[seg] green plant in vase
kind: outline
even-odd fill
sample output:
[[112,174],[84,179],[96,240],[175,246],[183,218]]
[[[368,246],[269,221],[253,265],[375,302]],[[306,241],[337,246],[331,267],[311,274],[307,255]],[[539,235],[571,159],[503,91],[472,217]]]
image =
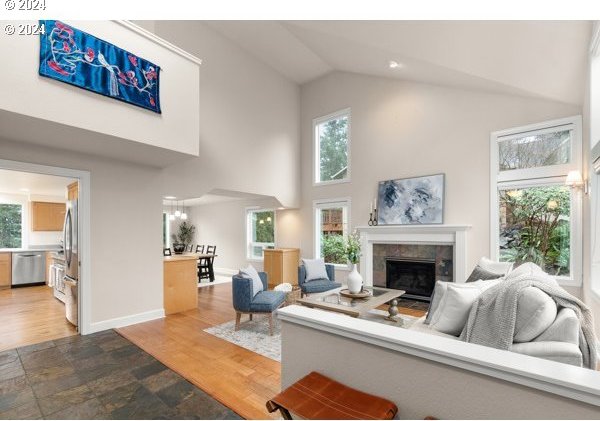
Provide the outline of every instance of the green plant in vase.
[[350,293],[355,294],[362,291],[363,283],[363,279],[359,272],[358,273],[357,265],[360,260],[361,254],[361,247],[360,238],[358,233],[356,230],[348,236],[345,243],[345,254],[348,261],[352,265],[352,269],[347,278],[347,285]]

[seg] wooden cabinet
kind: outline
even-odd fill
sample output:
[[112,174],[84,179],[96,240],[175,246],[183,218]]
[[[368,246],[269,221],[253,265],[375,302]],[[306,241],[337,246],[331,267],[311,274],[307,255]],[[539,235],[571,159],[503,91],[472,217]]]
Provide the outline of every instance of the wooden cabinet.
[[78,182],[70,183],[67,187],[67,196],[68,200],[74,200],[78,199]]
[[66,207],[65,203],[43,202],[31,202],[31,217],[32,231],[62,231],[66,211]]
[[10,288],[11,284],[12,276],[12,262],[11,258],[12,254],[10,253],[0,253],[0,289]]
[[264,249],[264,270],[268,275],[269,288],[271,289],[275,286],[281,283],[289,283],[293,285],[298,285],[298,269],[300,257],[300,250],[296,248],[280,248],[278,249]]
[[198,308],[198,293],[197,262],[195,257],[180,256],[164,257],[164,276],[163,280],[164,294],[163,298],[165,314],[167,315]]

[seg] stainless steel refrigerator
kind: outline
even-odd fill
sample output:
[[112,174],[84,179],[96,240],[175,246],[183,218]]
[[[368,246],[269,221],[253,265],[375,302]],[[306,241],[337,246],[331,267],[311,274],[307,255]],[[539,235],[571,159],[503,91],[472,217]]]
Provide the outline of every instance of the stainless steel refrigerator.
[[65,269],[64,275],[66,316],[67,320],[76,326],[78,325],[78,292],[79,268],[78,225],[78,202],[76,199],[67,201],[63,237],[64,247]]

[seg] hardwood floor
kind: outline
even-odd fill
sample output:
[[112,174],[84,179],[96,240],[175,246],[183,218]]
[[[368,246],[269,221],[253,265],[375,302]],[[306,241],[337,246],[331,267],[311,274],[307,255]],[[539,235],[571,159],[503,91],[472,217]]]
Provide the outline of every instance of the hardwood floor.
[[54,298],[52,289],[46,286],[34,286],[0,290],[0,351],[6,350],[47,341],[78,334],[75,328],[65,318],[65,305]]
[[[280,391],[280,363],[216,337],[203,331],[205,328],[234,320],[235,316],[231,300],[231,283],[199,288],[199,308],[181,313],[170,315],[162,319],[120,328],[118,332],[179,374],[246,419],[277,419],[279,414],[268,414],[265,405],[266,401]],[[400,313],[421,316],[423,311],[407,306],[399,308]]]

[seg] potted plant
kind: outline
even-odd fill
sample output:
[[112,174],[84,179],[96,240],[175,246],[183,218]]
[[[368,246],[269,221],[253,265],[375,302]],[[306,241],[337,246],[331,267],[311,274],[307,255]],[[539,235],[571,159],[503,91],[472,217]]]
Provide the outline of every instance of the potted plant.
[[345,244],[345,254],[348,261],[352,266],[352,269],[347,278],[347,285],[350,293],[355,294],[361,292],[363,284],[363,279],[357,269],[357,265],[360,259],[361,253],[361,246],[358,233],[355,231],[347,237]]
[[178,233],[172,235],[173,243],[173,250],[175,254],[182,254],[185,250],[188,244],[192,243],[195,231],[195,226],[184,221],[178,226]]

